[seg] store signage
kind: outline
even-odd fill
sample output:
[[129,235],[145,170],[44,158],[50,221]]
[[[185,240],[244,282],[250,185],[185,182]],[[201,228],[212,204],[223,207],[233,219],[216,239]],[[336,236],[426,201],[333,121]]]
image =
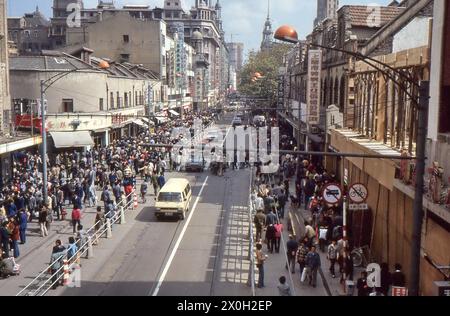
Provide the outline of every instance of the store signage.
[[321,50],[310,50],[308,60],[308,77],[307,100],[307,124],[312,125],[318,125],[320,120],[320,100],[321,80],[322,58],[322,54]]

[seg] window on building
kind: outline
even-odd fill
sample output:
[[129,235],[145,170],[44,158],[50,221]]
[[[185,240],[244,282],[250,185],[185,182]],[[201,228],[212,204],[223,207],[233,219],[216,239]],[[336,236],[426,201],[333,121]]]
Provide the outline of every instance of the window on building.
[[73,99],[63,99],[62,104],[64,114],[65,113],[72,113],[74,112],[74,108]]
[[138,93],[135,93],[135,106],[141,105],[139,103],[138,97]]
[[114,100],[115,101],[114,97],[114,93],[112,92],[110,92],[110,108],[113,109],[115,108],[115,104]]
[[34,37],[37,38],[39,37],[39,32],[38,31],[34,31]]
[[128,43],[129,43],[130,40],[129,35],[123,35],[123,42]]
[[128,95],[125,91],[124,96],[124,107],[128,107]]
[[120,94],[118,91],[116,94],[117,106],[117,107],[119,110],[122,106],[121,103]]
[[119,55],[121,56],[121,60],[122,64],[124,62],[129,62],[130,58],[130,54],[123,54]]
[[99,100],[99,111],[104,111],[104,100],[105,99],[101,98]]

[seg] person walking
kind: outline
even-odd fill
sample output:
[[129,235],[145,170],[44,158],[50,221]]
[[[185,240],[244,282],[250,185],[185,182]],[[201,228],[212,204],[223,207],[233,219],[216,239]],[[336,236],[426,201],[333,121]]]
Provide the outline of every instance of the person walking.
[[46,206],[43,206],[39,214],[39,220],[38,218],[40,228],[41,236],[41,237],[45,237],[48,236],[47,222],[48,220],[48,212]]
[[2,248],[3,253],[6,258],[9,258],[10,252],[9,244],[10,232],[8,229],[8,222],[6,221],[4,222],[3,222],[0,228],[0,233]]
[[266,220],[266,215],[264,214],[262,209],[260,210],[258,210],[257,213],[254,217],[254,222],[256,230],[256,241],[259,242],[262,238],[262,233]]
[[281,276],[279,279],[279,283],[277,287],[279,291],[280,296],[292,296],[291,288],[290,288],[289,284],[286,283],[286,278],[285,276]]
[[295,240],[293,235],[289,235],[289,239],[286,244],[288,262],[287,262],[285,267],[287,270],[290,269],[292,274],[295,274],[295,266],[296,256],[299,246],[297,242]]
[[8,229],[10,232],[11,247],[13,250],[13,254],[14,258],[18,258],[20,255],[19,245],[18,245],[20,238],[20,233],[18,219],[11,217],[8,225]]
[[306,221],[304,223],[305,229],[305,233],[304,237],[307,238],[308,241],[307,246],[310,248],[312,248],[314,242],[314,238],[316,235],[316,233],[313,227]]
[[309,248],[307,246],[307,241],[304,239],[300,241],[300,244],[298,248],[296,256],[297,262],[299,264],[300,268],[300,276],[301,276],[306,266],[306,257],[309,252]]
[[140,189],[141,197],[143,203],[146,203],[146,196],[148,188],[148,185],[146,179],[141,185]]
[[284,190],[281,190],[281,194],[279,196],[278,194],[278,199],[279,217],[280,219],[284,219],[285,215],[286,195],[285,197],[285,195]]
[[266,235],[267,245],[268,251],[272,254],[274,251],[276,240],[276,230],[274,224],[268,224],[267,228],[266,229]]
[[259,273],[258,284],[258,288],[264,288],[264,266],[265,260],[269,257],[263,253],[262,248],[262,244],[260,243],[259,242],[256,246],[256,254],[257,266]]
[[392,283],[392,276],[389,270],[389,265],[386,263],[382,263],[381,266],[381,287],[379,290],[384,296],[388,296],[389,291]]
[[95,220],[94,226],[95,224],[95,230],[94,243],[96,246],[98,237],[97,235],[98,233],[102,228],[105,222],[105,216],[100,206],[97,206],[97,210]]
[[392,286],[395,287],[405,287],[406,285],[406,279],[405,275],[402,271],[402,267],[400,264],[396,263],[394,267],[395,267],[395,271],[392,275]]
[[75,263],[79,264],[79,259],[78,248],[74,237],[69,237],[69,243],[67,251],[67,259],[68,259],[70,263]]
[[28,218],[27,214],[25,211],[25,209],[21,209],[19,212],[18,218],[19,224],[19,228],[20,242],[21,244],[25,244],[26,242],[26,233]]
[[336,244],[336,240],[333,240],[331,244],[328,247],[327,254],[327,258],[330,262],[330,268],[329,270],[331,274],[332,278],[336,278],[335,271],[335,266],[337,258],[338,253],[338,249]]
[[53,248],[50,260],[51,285],[54,290],[60,285],[61,285],[60,276],[62,272],[61,269],[65,255],[66,255],[66,250],[61,241],[59,240],[58,240],[54,243],[56,244]]
[[362,297],[367,296],[369,296],[370,291],[367,282],[367,277],[368,275],[366,271],[362,271],[364,272],[361,272],[361,277],[357,280],[357,284],[358,296]]
[[280,252],[281,240],[283,229],[283,224],[279,222],[278,222],[274,225],[275,231],[275,249],[276,253],[278,253]]
[[306,266],[308,267],[310,274],[310,280],[309,284],[313,286],[315,288],[317,285],[317,272],[321,265],[320,255],[316,252],[316,246],[312,246],[310,251],[306,257]]
[[81,225],[81,210],[77,207],[73,209],[72,212],[71,216],[73,229],[73,233],[74,235],[77,231],[77,226],[80,225]]

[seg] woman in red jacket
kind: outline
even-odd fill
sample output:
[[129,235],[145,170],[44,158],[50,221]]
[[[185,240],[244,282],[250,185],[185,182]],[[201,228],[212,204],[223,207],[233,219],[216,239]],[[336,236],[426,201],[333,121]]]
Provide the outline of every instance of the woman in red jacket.
[[14,258],[18,258],[20,256],[19,245],[20,236],[20,232],[19,228],[20,226],[16,218],[10,218],[10,223],[8,224],[8,228],[11,233],[10,237],[11,241],[11,245],[14,253]]
[[73,232],[74,234],[77,232],[77,228],[80,224],[81,226],[81,210],[77,207],[73,209],[71,217],[72,219]]

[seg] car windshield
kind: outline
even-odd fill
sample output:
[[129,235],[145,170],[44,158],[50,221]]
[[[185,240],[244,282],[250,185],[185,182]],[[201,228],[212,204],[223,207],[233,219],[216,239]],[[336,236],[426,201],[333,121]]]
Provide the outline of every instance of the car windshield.
[[182,202],[182,200],[181,193],[169,193],[163,192],[159,194],[158,201],[161,202]]

